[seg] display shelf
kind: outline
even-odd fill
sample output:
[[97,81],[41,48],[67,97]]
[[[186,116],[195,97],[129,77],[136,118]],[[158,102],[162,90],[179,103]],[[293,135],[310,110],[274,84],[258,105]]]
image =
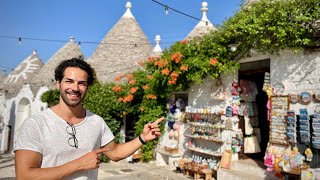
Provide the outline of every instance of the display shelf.
[[224,125],[220,124],[205,123],[192,122],[188,122],[189,125],[197,127],[203,127],[217,129],[224,129],[225,127]]
[[222,153],[213,151],[211,152],[203,151],[202,149],[198,148],[191,147],[187,147],[188,150],[204,154],[209,155],[216,157],[222,157]]
[[182,156],[181,152],[175,153],[171,153],[166,151],[162,148],[156,148],[155,151],[161,154],[168,155],[166,156],[173,157],[181,157]]
[[224,143],[225,142],[219,139],[209,139],[209,136],[196,136],[188,134],[186,134],[183,136],[195,139],[200,139],[204,140],[209,141],[220,143]]

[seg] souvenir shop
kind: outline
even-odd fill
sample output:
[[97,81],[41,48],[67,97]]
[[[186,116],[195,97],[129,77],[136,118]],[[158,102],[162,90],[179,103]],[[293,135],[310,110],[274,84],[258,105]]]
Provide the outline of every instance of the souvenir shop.
[[[188,92],[175,93],[168,101],[167,107],[168,111],[165,131],[156,150],[156,159],[157,165],[167,165],[175,167],[186,175],[192,175],[196,179],[210,179],[217,176],[217,171],[221,168],[230,169],[233,161],[249,158],[263,163],[266,171],[271,172],[280,177],[289,176],[311,176],[316,177],[320,172],[319,168],[320,128],[319,102],[320,94],[308,92],[286,93],[284,84],[280,82],[272,84],[270,72],[270,59],[241,64],[241,67],[237,75],[228,75],[213,81],[208,79],[200,86],[191,87]],[[313,103],[314,111],[308,107],[308,103]],[[294,109],[290,108],[295,104]],[[299,104],[304,106],[297,106]]]

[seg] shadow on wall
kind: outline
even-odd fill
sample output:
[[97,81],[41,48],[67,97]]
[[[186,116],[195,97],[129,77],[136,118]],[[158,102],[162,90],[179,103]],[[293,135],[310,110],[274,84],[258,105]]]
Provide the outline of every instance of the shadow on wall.
[[317,64],[320,64],[320,53],[313,51],[303,50],[300,52],[296,53],[296,54],[292,52],[290,53],[285,53],[285,54],[275,58],[272,63],[271,70],[271,74],[273,79],[275,79],[274,83],[277,82],[282,82],[289,81],[292,83],[299,83],[302,81],[308,80],[312,79],[312,75],[314,75],[317,68]]

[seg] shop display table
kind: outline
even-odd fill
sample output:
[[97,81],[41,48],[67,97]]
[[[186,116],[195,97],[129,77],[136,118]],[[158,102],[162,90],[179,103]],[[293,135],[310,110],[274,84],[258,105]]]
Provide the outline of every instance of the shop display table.
[[304,165],[301,166],[301,168],[292,169],[292,170],[287,172],[285,171],[280,167],[277,169],[276,170],[280,175],[280,179],[283,180],[284,180],[286,175],[289,176],[289,179],[294,179],[299,180],[299,178],[301,174],[301,170],[304,169],[309,169],[309,166],[304,164]]
[[212,170],[208,169],[207,168],[194,165],[191,163],[186,163],[184,168],[184,172],[186,176],[192,176],[192,175],[194,176],[194,180],[198,180],[202,179],[207,180],[212,180]]

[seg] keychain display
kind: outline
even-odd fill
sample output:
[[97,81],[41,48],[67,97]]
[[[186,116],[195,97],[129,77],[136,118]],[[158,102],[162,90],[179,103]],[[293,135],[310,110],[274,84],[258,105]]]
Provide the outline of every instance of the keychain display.
[[271,119],[270,132],[270,142],[285,145],[289,144],[288,143],[288,138],[287,133],[295,133],[295,130],[291,129],[287,129],[287,122],[286,118],[289,107],[289,103],[288,98],[287,96],[271,96],[271,100],[270,98],[271,104],[271,115],[270,121]]

